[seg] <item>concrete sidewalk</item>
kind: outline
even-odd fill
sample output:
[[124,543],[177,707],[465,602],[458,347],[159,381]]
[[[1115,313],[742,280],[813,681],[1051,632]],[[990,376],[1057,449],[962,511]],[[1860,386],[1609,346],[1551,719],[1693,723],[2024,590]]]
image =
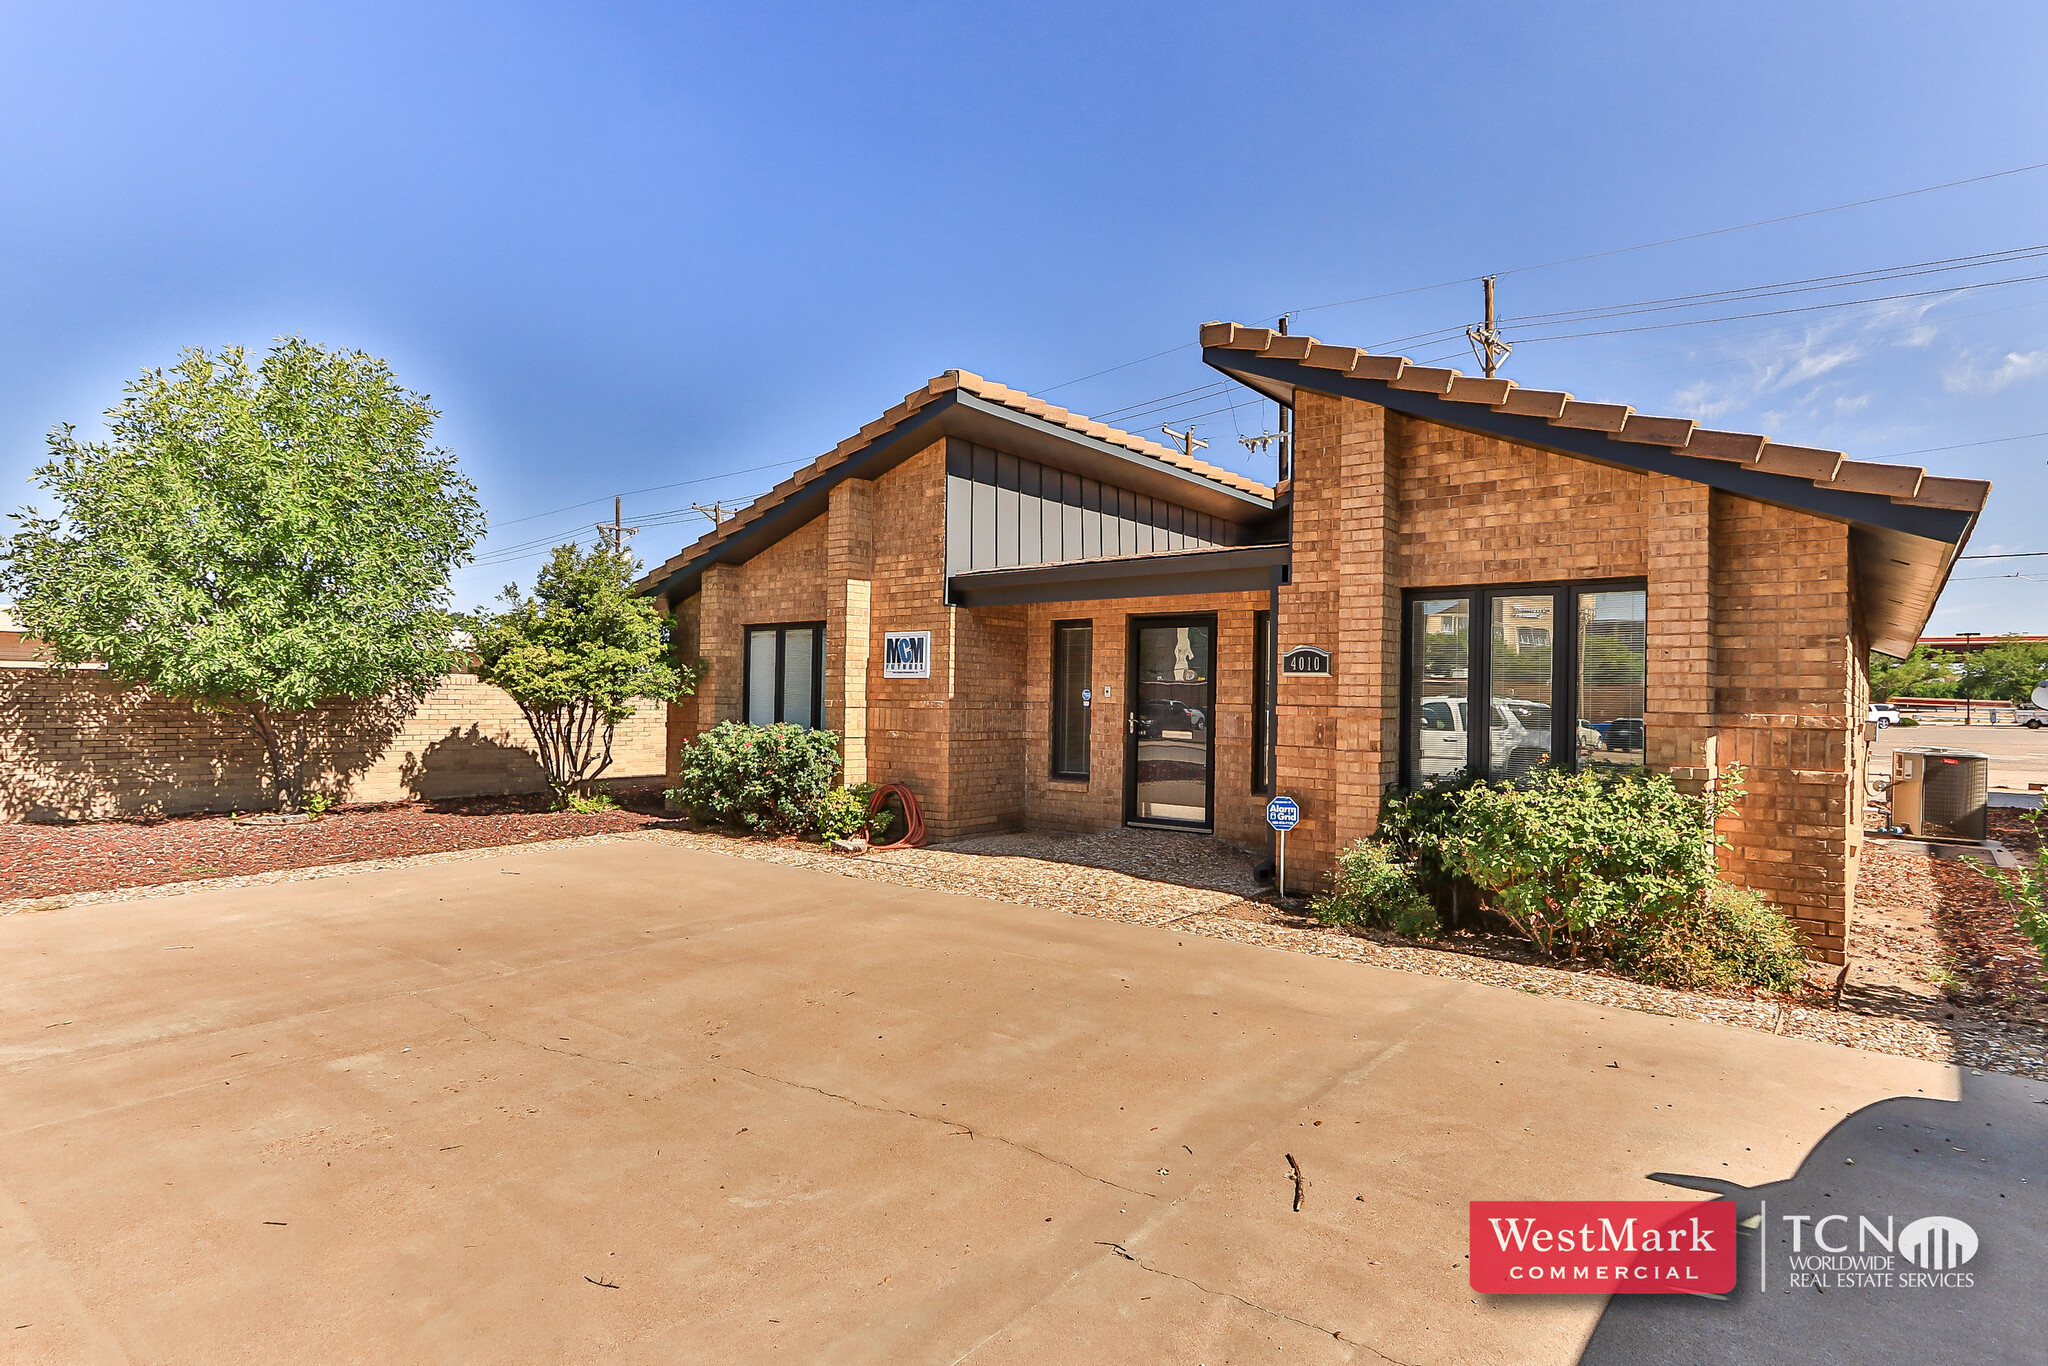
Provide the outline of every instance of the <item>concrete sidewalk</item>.
[[[0,1356],[19,1361],[876,1362],[1575,1361],[1604,1307],[1597,1297],[1480,1297],[1466,1286],[1466,1200],[1477,1198],[1676,1198],[1648,1172],[1704,1173],[1745,1188],[1784,1180],[1848,1112],[1893,1097],[1954,1099],[1959,1078],[1942,1066],[642,843],[497,852],[471,861],[73,908],[0,920],[9,989],[1,1039]],[[2048,1085],[1972,1077],[2030,1100]],[[1307,1177],[1302,1211],[1294,1213],[1290,1153]]]

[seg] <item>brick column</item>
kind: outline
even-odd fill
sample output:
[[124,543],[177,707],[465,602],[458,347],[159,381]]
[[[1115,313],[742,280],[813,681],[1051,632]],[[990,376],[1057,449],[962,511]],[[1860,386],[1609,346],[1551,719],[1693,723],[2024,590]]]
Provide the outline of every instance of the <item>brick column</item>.
[[1714,733],[1714,650],[1711,582],[1710,489],[1671,477],[1653,476],[1647,523],[1647,678],[1644,722],[1647,734],[1646,763],[1655,770],[1701,770],[1713,764],[1710,742]]
[[702,732],[727,719],[738,719],[743,715],[744,651],[740,568],[728,565],[709,567],[701,577],[699,593],[699,652],[707,665],[695,695],[697,706],[696,731]]
[[1332,651],[1332,677],[1281,677],[1276,686],[1279,790],[1300,799],[1304,818],[1289,839],[1290,881],[1311,886],[1334,866],[1335,851],[1371,829],[1386,771],[1389,720],[1384,701],[1398,641],[1398,597],[1390,581],[1386,460],[1388,418],[1381,407],[1298,390],[1295,408],[1292,582],[1280,590],[1279,645],[1283,650],[1308,644]]
[[827,650],[825,686],[825,724],[842,735],[843,782],[850,786],[868,780],[868,669],[872,654],[872,583],[874,570],[873,483],[849,478],[830,490],[826,536]]

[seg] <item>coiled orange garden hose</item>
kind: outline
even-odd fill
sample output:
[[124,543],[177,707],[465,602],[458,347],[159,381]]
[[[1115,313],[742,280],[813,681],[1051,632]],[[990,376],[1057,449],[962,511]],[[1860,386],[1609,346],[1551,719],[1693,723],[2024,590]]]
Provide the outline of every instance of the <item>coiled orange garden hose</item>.
[[869,808],[870,817],[882,810],[887,799],[893,795],[897,799],[903,814],[905,826],[902,836],[889,844],[869,846],[877,850],[922,846],[926,843],[927,833],[920,806],[911,790],[902,783],[891,782],[878,787],[872,795]]

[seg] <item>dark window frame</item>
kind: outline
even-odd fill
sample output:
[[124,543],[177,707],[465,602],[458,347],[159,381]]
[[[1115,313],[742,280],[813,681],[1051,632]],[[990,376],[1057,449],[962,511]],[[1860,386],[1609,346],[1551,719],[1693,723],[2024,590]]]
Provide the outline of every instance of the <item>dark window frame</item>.
[[1277,658],[1270,610],[1260,609],[1253,613],[1253,726],[1251,780],[1250,791],[1255,794],[1272,794],[1274,790],[1274,760],[1275,756],[1274,677]]
[[756,632],[773,631],[776,639],[774,681],[774,723],[783,722],[786,697],[784,686],[788,632],[807,631],[812,633],[812,667],[811,712],[814,719],[801,722],[812,729],[825,730],[824,698],[826,623],[822,621],[801,622],[748,624],[742,631],[743,664],[740,709],[742,720],[749,724],[763,724],[752,721],[751,706],[754,667],[752,641]]
[[1411,685],[1416,645],[1413,602],[1461,597],[1468,600],[1467,725],[1467,772],[1488,774],[1490,738],[1492,599],[1539,594],[1555,594],[1556,606],[1552,615],[1552,753],[1554,758],[1558,736],[1570,737],[1576,768],[1579,689],[1578,599],[1586,593],[1637,592],[1648,593],[1647,581],[1641,577],[1612,579],[1543,581],[1526,583],[1447,585],[1402,590],[1399,689],[1399,782],[1402,789],[1414,789],[1418,781],[1412,767],[1410,736],[1415,733],[1417,699]]
[[1078,771],[1061,770],[1060,762],[1067,738],[1062,721],[1061,670],[1063,656],[1061,644],[1063,630],[1084,629],[1088,635],[1088,665],[1081,687],[1092,689],[1093,652],[1093,619],[1064,619],[1051,622],[1050,648],[1051,654],[1051,698],[1049,776],[1054,780],[1084,782],[1092,777],[1092,705],[1083,708],[1083,734],[1082,759],[1084,767]]

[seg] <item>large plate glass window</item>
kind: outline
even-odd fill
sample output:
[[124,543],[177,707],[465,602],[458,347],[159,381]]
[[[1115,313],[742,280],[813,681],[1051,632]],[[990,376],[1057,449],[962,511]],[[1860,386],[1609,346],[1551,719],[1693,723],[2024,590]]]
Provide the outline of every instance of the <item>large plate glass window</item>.
[[1055,777],[1085,779],[1090,773],[1092,622],[1072,621],[1053,624],[1053,697],[1052,772]]
[[1553,730],[1555,653],[1552,644],[1557,594],[1514,593],[1490,595],[1489,682],[1486,722],[1489,732],[1486,770],[1491,776],[1518,777],[1553,757]]
[[744,690],[747,722],[758,726],[787,721],[815,730],[823,727],[824,628],[820,622],[747,627]]
[[1409,609],[1411,649],[1405,689],[1411,701],[1405,759],[1407,771],[1418,780],[1441,777],[1468,767],[1467,715],[1469,698],[1471,601],[1470,597],[1412,598]]
[[1636,767],[1647,762],[1644,720],[1647,662],[1645,589],[1637,584],[1511,586],[1408,594],[1402,704],[1404,781],[1411,785],[1464,770],[1491,778],[1516,779],[1544,762],[1573,766]]
[[1639,590],[1579,593],[1578,597],[1578,755],[1581,765],[1640,766],[1645,762],[1644,716],[1646,695],[1646,592]]

